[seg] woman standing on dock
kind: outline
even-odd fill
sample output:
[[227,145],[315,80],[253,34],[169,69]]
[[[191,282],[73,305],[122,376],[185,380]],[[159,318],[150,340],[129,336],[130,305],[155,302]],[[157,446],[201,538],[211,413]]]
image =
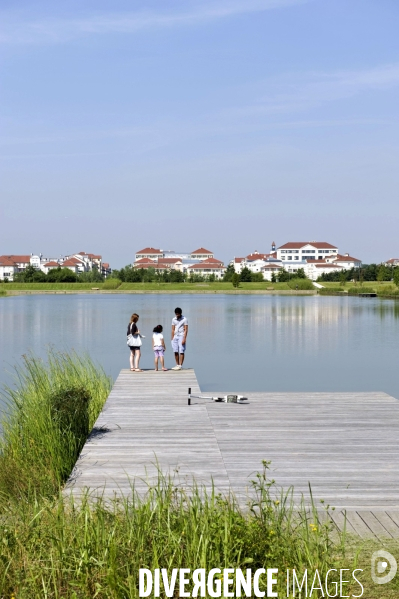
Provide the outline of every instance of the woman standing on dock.
[[127,331],[127,336],[133,336],[128,340],[128,344],[130,349],[130,371],[141,372],[143,371],[139,368],[139,363],[141,355],[141,337],[140,332],[138,328],[137,323],[139,319],[139,315],[135,313],[131,316]]

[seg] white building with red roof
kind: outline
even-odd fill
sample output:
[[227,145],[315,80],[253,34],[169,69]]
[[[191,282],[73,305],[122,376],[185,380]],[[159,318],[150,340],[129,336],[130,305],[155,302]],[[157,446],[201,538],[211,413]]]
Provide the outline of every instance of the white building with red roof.
[[289,242],[276,249],[276,258],[286,263],[291,262],[302,262],[308,259],[312,260],[313,259],[323,260],[328,256],[338,256],[338,249],[337,247],[326,242],[319,242],[314,241],[310,242]]
[[392,258],[383,263],[383,265],[393,267],[395,267],[399,265],[399,258]]
[[191,253],[190,257],[193,259],[198,260],[205,260],[209,258],[214,258],[214,256],[213,252],[202,247],[201,247]]
[[156,260],[159,258],[163,258],[164,257],[164,253],[162,250],[150,247],[146,247],[135,254],[135,259],[136,261],[141,259],[144,258]]
[[226,269],[222,261],[218,260],[214,258],[207,258],[209,259],[201,260],[198,264],[193,264],[187,268],[187,272],[190,276],[191,273],[200,275],[206,277],[213,275],[219,279],[223,278]]
[[[135,254],[135,261],[132,266],[135,268],[141,268],[145,269],[152,268],[156,270],[178,270],[184,273],[194,272],[194,270],[189,271],[190,267],[206,261],[215,259],[213,252],[203,247],[201,247],[191,252],[176,252],[172,250],[164,250],[150,247],[146,247]],[[220,261],[216,261],[222,264]]]
[[0,280],[5,280],[13,281],[16,274],[24,271],[31,263],[31,255],[4,255],[0,257]]

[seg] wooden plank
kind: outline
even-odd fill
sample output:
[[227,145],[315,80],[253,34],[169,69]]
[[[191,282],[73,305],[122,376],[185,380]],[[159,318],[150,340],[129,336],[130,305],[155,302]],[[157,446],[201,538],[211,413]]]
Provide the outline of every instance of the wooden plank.
[[[319,501],[337,507],[332,521],[342,531],[343,510],[349,510],[348,533],[394,537],[399,526],[399,473],[396,468],[399,452],[397,433],[399,422],[399,402],[385,393],[248,393],[248,405],[219,404],[199,399],[187,406],[187,391],[190,386],[193,394],[200,395],[200,390],[194,371],[188,369],[180,371],[131,373],[128,369],[121,371],[77,464],[77,475],[68,486],[77,492],[86,487],[107,486],[107,493],[129,491],[129,476],[141,487],[145,486],[141,479],[147,471],[153,478],[155,461],[168,471],[178,470],[185,482],[194,475],[208,484],[213,475],[220,489],[233,490],[244,504],[251,490],[251,481],[262,467],[262,460],[272,460],[269,476],[285,489],[294,486],[293,501],[309,500],[309,483],[316,506]],[[207,395],[225,395],[221,391]]]

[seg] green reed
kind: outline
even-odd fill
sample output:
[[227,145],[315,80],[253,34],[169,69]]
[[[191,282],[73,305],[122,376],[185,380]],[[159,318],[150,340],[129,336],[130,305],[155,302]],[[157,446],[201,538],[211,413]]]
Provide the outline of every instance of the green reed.
[[62,598],[79,599],[138,598],[138,569],[173,568],[250,568],[254,571],[258,568],[277,567],[281,573],[279,587],[283,594],[285,568],[294,568],[301,572],[307,567],[312,573],[317,567],[322,575],[344,556],[342,538],[332,534],[331,526],[320,517],[318,510],[294,503],[292,492],[275,494],[273,484],[266,479],[266,467],[253,484],[254,498],[245,510],[240,507],[233,496],[223,497],[193,484],[189,491],[175,485],[173,479],[159,475],[158,484],[150,487],[145,495],[140,497],[133,489],[129,497],[112,501],[101,499],[95,501],[86,494],[77,501],[61,495],[53,500],[35,501],[10,508],[0,523],[0,535],[3,539],[0,554],[3,573],[0,577],[0,597],[10,597],[14,592],[16,599]]
[[94,365],[90,358],[71,354],[49,351],[47,363],[32,355],[24,356],[22,366],[15,369],[15,386],[6,388],[3,394],[8,409],[2,423],[2,436],[0,440],[0,494],[4,497],[20,499],[33,493],[42,496],[51,496],[57,493],[60,486],[68,477],[75,463],[81,449],[109,393],[111,382],[102,369]]

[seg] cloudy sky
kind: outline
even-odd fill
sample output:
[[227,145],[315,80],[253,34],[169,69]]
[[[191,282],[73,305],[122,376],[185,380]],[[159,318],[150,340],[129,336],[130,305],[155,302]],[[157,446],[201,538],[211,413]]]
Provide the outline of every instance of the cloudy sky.
[[225,260],[292,240],[326,240],[368,263],[399,256],[399,2],[395,0],[70,0],[66,1],[1,0],[0,11],[0,254],[40,252],[53,257],[77,251],[100,253],[116,268],[132,261],[135,251],[147,245],[184,252],[204,245]]

